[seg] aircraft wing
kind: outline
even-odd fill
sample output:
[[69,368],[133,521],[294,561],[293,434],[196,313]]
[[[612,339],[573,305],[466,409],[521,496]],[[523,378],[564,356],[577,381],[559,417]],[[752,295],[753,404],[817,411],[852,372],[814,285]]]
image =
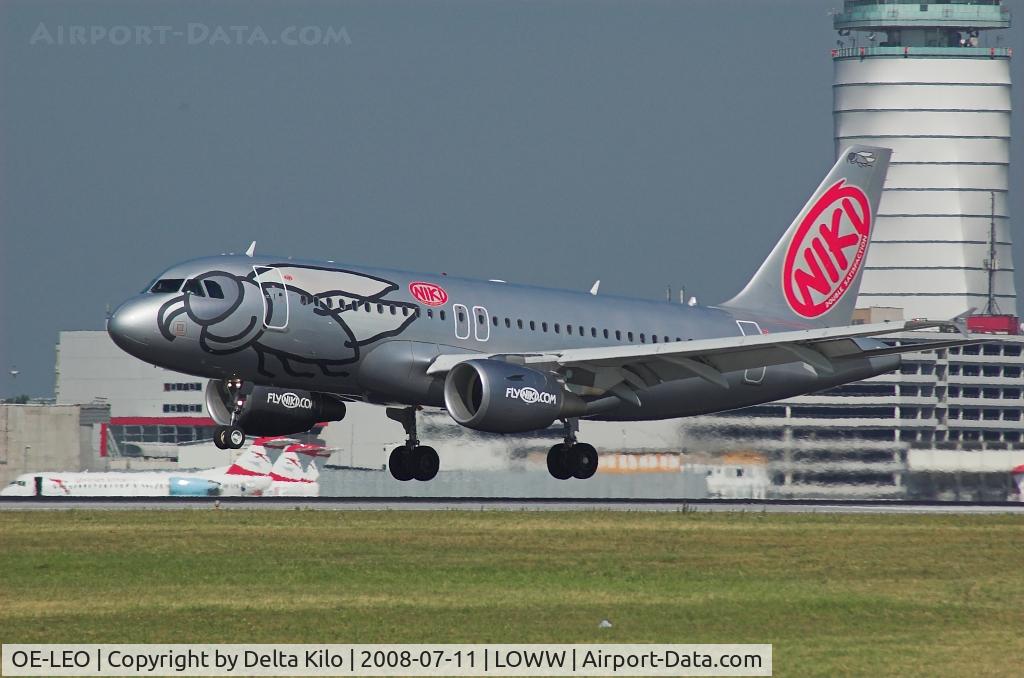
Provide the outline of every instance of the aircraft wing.
[[[803,330],[759,335],[727,337],[679,342],[559,350],[530,354],[444,354],[437,357],[427,370],[428,374],[443,374],[462,361],[484,358],[504,359],[541,370],[557,371],[563,375],[571,389],[583,395],[599,395],[610,393],[631,400],[635,398],[621,387],[645,388],[667,381],[696,376],[728,389],[725,373],[794,362],[805,362],[821,375],[835,372],[834,360],[930,350],[981,342],[985,339],[967,336],[957,321],[905,321]],[[892,347],[869,347],[856,340],[925,329],[955,331],[960,335],[956,339],[908,343]]]

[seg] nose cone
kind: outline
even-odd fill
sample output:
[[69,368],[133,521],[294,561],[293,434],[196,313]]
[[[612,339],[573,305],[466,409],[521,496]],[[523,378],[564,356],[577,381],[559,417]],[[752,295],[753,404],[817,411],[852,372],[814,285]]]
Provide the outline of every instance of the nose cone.
[[138,357],[158,338],[157,325],[157,319],[158,307],[154,305],[151,299],[141,297],[127,301],[117,308],[108,320],[107,325],[107,330],[115,344],[127,352]]

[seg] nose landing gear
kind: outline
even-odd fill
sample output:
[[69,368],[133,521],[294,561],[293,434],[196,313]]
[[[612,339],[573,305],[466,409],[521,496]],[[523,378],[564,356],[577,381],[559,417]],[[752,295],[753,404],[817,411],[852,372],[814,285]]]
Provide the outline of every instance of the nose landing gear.
[[389,469],[393,477],[401,482],[410,480],[429,481],[437,475],[439,468],[439,456],[434,448],[419,444],[416,427],[415,407],[408,408],[387,408],[386,413],[389,418],[402,424],[407,436],[406,444],[395,448],[391,453],[389,459]]
[[245,397],[241,394],[243,382],[239,379],[231,379],[225,383],[233,405],[229,426],[218,425],[215,429],[213,439],[216,446],[220,449],[240,449],[244,445],[246,437],[244,430],[235,423],[240,414],[245,402]]
[[216,426],[213,439],[215,445],[220,449],[241,449],[245,442],[246,436],[243,430],[237,426]]
[[565,422],[565,439],[563,443],[558,443],[551,448],[547,457],[547,466],[550,474],[556,479],[565,480],[574,477],[578,479],[588,479],[594,475],[598,467],[598,454],[595,448],[590,444],[578,442],[575,435],[578,428],[578,420],[568,418]]

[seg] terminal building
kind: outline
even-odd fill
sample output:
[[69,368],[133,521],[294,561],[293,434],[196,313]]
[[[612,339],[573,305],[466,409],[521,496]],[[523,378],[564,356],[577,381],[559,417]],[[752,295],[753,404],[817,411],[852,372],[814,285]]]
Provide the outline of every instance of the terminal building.
[[688,422],[685,430],[698,448],[724,436],[726,447],[754,448],[767,454],[774,496],[828,496],[1002,499],[1010,485],[1010,470],[1024,461],[1021,338],[1016,303],[1008,205],[1011,98],[1011,49],[998,44],[998,30],[1010,27],[1010,11],[998,0],[922,2],[902,0],[847,0],[832,20],[839,40],[832,51],[835,153],[852,144],[880,145],[894,149],[857,303],[860,322],[921,318],[944,319],[974,312],[967,325],[974,331],[999,333],[992,343],[933,353],[906,354],[902,371],[821,393]]

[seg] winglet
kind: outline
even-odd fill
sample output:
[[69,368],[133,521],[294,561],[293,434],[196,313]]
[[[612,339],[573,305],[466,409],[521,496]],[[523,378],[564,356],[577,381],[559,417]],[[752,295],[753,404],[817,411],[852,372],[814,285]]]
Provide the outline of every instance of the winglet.
[[251,258],[254,256],[255,247],[257,241],[253,240],[250,245],[245,252],[246,255]]
[[971,307],[964,312],[956,316],[949,321],[960,334],[967,338],[970,334],[967,324],[967,317],[974,315],[977,310],[977,307]]
[[599,288],[601,280],[596,280],[590,290],[590,294],[596,296],[598,293]]

